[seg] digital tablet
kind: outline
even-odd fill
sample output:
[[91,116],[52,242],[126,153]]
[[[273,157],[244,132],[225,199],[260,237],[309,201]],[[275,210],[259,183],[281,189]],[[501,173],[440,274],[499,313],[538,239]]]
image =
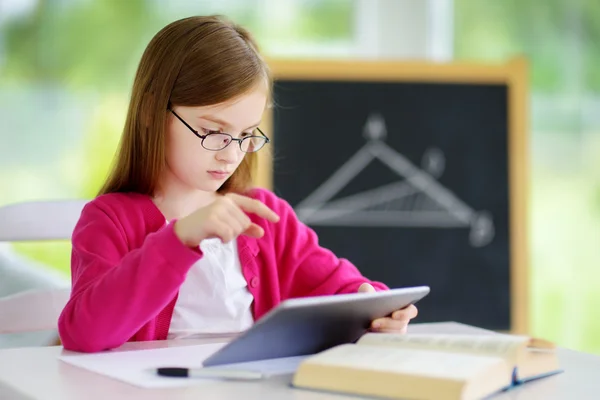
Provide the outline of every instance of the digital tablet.
[[204,366],[212,366],[242,362],[313,354],[340,344],[354,342],[366,332],[374,319],[389,316],[392,312],[417,302],[429,293],[430,288],[425,286],[394,289],[371,293],[358,293],[300,298],[285,300],[260,319],[249,329],[220,349],[202,362]]

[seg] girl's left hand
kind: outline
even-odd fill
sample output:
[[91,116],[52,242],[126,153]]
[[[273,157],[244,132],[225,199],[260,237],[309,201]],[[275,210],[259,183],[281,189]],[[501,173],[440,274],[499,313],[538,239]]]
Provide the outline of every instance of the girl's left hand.
[[[380,332],[399,333],[406,333],[409,321],[417,316],[418,312],[417,307],[411,304],[407,307],[393,312],[390,317],[380,318],[372,321],[371,328],[372,331]],[[364,283],[359,287],[358,292],[376,292],[375,288],[370,283]]]

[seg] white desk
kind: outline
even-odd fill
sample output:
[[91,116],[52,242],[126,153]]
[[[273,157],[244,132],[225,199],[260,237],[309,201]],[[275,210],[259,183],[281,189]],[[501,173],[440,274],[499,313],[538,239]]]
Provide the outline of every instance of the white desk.
[[[152,399],[209,399],[314,400],[358,399],[353,397],[292,389],[287,386],[292,376],[282,376],[259,382],[226,382],[216,381],[192,387],[173,389],[143,389],[89,372],[57,360],[62,351],[61,346],[32,348],[8,349],[0,351],[0,399],[31,399],[38,400],[59,399],[63,400]],[[527,384],[494,397],[495,400],[518,399],[534,400],[539,399],[600,399],[600,357],[559,348],[559,357],[564,373]],[[481,333],[485,334],[490,332],[464,325],[453,323],[411,325],[410,331],[415,332]],[[207,343],[211,341],[169,341],[129,343],[122,347],[128,349],[165,347]]]

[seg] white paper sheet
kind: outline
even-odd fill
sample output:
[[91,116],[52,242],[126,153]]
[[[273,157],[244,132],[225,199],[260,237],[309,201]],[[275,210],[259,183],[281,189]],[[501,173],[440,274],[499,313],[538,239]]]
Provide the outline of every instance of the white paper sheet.
[[[183,387],[202,384],[208,382],[214,382],[214,378],[169,378],[156,375],[155,369],[161,367],[201,368],[202,361],[222,347],[224,343],[209,344],[153,349],[144,350],[120,351],[89,354],[73,353],[66,353],[58,358],[72,365],[115,379],[140,387],[149,388]],[[259,371],[266,375],[273,375],[293,373],[305,357],[292,357],[279,359],[242,363],[216,367],[211,369],[226,368]]]

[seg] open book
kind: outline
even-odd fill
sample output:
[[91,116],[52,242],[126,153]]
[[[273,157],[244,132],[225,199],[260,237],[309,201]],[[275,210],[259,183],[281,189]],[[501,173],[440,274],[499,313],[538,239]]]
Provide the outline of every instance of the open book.
[[449,400],[478,399],[529,380],[560,372],[554,344],[546,341],[522,336],[502,335],[410,334],[366,333],[354,344],[340,345],[309,357],[302,362],[294,376],[293,386],[303,388],[402,399],[432,399]]

